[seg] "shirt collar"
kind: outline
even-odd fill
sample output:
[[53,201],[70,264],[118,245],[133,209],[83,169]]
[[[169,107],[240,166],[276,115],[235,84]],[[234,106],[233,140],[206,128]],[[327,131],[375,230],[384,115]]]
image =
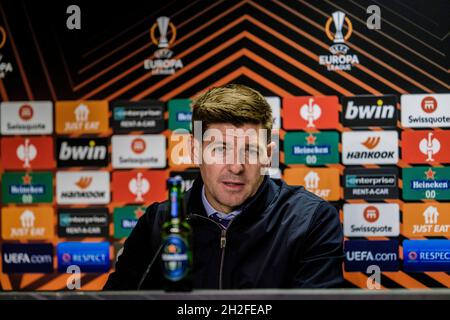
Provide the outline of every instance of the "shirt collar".
[[222,219],[229,220],[233,219],[236,216],[241,213],[242,210],[236,210],[231,212],[227,214],[222,212],[220,212],[213,208],[212,206],[207,199],[205,193],[205,188],[203,184],[202,191],[202,199],[203,205],[208,216],[209,217],[217,212],[217,216]]

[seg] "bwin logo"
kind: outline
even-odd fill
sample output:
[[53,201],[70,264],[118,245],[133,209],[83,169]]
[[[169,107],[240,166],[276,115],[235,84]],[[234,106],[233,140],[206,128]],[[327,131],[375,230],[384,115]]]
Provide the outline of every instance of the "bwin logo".
[[353,100],[351,100],[348,102],[345,114],[345,118],[348,120],[361,119],[361,120],[366,119],[368,120],[373,119],[393,119],[395,115],[395,105],[384,105],[382,99],[378,99],[376,105],[355,105]]
[[66,141],[62,142],[59,154],[59,159],[62,160],[102,160],[106,159],[107,154],[107,150],[106,146],[100,146],[102,145],[97,146],[94,140],[90,140],[89,145],[79,146],[70,146]]

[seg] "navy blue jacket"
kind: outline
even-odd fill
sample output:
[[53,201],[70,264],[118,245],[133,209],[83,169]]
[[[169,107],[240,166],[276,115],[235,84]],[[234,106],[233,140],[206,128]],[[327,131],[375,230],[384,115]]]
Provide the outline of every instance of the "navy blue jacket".
[[[207,217],[201,199],[202,180],[199,174],[192,187],[185,195],[187,214],[193,230],[194,288],[222,289],[255,288],[317,288],[340,287],[343,282],[342,264],[343,260],[343,234],[338,212],[332,205],[301,187],[290,186],[281,180],[275,180],[265,177],[256,194],[244,203],[241,214],[234,218],[225,232],[215,221]],[[115,272],[111,273],[105,286],[104,290],[136,290],[143,275],[161,244],[160,234],[162,223],[167,213],[168,201],[150,205],[125,242],[123,252],[116,263]],[[142,285],[141,289],[161,289],[163,279],[160,257],[157,257]]]

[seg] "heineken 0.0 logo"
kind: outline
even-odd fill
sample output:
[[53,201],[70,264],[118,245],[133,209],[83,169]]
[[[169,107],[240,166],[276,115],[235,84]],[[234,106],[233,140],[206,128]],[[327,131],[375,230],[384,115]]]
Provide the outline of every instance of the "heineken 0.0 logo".
[[450,200],[450,167],[434,167],[420,166],[422,167],[404,168],[403,171],[403,198],[406,200],[421,200],[425,199],[444,200]]

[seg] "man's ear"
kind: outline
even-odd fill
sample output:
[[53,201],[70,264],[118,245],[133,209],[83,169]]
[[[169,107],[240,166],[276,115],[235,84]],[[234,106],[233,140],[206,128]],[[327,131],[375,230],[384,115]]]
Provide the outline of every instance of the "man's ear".
[[193,134],[190,134],[190,143],[191,159],[194,165],[198,165],[201,163],[200,160],[200,144],[198,140],[196,139],[195,138]]
[[274,153],[276,146],[275,142],[273,141],[269,143],[267,147],[267,154],[268,160],[267,167],[270,167],[272,162],[272,156]]

